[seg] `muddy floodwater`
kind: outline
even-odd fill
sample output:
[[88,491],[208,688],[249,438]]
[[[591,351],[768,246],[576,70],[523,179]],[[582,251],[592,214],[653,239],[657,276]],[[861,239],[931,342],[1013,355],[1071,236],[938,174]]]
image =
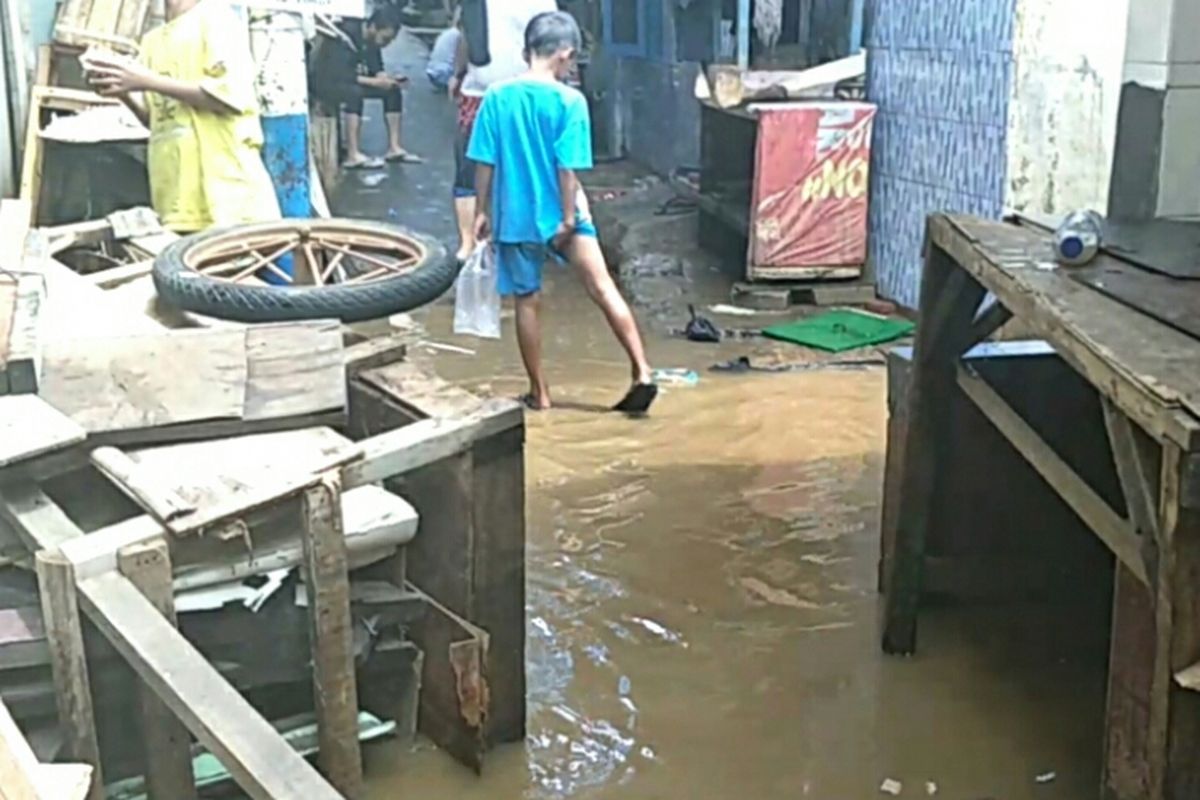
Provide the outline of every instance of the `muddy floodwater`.
[[[885,657],[879,649],[876,573],[886,421],[886,376],[882,366],[736,375],[708,372],[709,365],[746,353],[787,362],[801,357],[799,348],[762,353],[762,340],[718,345],[690,344],[670,334],[686,320],[686,303],[728,302],[728,281],[694,265],[695,221],[657,219],[652,204],[626,213],[646,224],[620,242],[639,264],[626,287],[637,301],[656,367],[697,369],[697,386],[667,389],[650,419],[634,421],[598,411],[621,397],[629,374],[619,350],[572,275],[553,269],[546,298],[546,356],[559,410],[528,416],[527,674],[528,740],[490,753],[480,778],[428,745],[379,744],[367,748],[370,799],[539,800],[553,798],[733,800],[869,800],[888,778],[900,783],[901,797],[961,800],[1093,800],[1098,797],[1106,652],[1104,619],[1049,607],[931,608],[922,614],[920,652],[910,660]],[[446,100],[416,86],[406,97],[406,145],[428,160],[375,176],[352,175],[337,198],[339,213],[400,221],[452,242],[454,234],[448,207],[453,113]],[[421,346],[413,353],[439,375],[482,393],[515,396],[525,388],[509,316],[500,343],[452,337],[450,309],[444,304],[417,314],[429,341],[472,349],[474,356]],[[425,50],[403,36],[385,55],[390,67],[419,76]],[[590,179],[589,192],[598,205],[632,185],[619,177],[608,192],[603,175]],[[368,108],[367,130],[383,148],[378,113]],[[763,321],[749,316],[721,324],[761,328]]]
[[[492,752],[480,779],[427,745],[397,756],[395,744],[369,750],[370,798],[815,798],[835,800],[878,797],[885,778],[901,782],[904,797],[923,797],[935,784],[938,796],[963,800],[1097,797],[1104,643],[1084,641],[1072,616],[1034,608],[931,610],[923,616],[921,651],[912,659],[887,659],[878,650],[876,571],[886,411],[884,369],[824,370],[764,375],[723,375],[701,371],[698,386],[668,389],[649,420],[627,420],[591,407],[617,399],[627,377],[621,354],[570,274],[556,272],[547,300],[547,357],[560,410],[528,416],[528,741]],[[513,396],[524,388],[509,319],[502,343],[452,338],[449,310],[440,307],[425,319],[429,340],[476,349],[475,356],[417,347],[418,356],[445,377],[482,392]],[[725,351],[650,334],[656,364],[702,369]]]

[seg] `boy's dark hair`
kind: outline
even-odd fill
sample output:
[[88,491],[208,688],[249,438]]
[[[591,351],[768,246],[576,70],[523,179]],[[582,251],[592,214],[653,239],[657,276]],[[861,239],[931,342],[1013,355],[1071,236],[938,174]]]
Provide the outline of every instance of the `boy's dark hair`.
[[401,30],[403,19],[401,11],[391,4],[381,6],[373,11],[368,20],[368,24],[377,30],[392,30],[398,32]]
[[573,16],[564,11],[538,13],[530,22],[525,31],[525,50],[531,56],[550,57],[565,49],[579,50],[582,46],[582,35],[578,25]]

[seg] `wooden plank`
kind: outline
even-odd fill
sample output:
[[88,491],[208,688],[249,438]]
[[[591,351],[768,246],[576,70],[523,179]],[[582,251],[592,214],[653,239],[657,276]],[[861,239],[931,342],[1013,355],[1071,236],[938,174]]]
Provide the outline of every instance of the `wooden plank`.
[[[383,559],[412,540],[418,529],[418,516],[416,510],[401,498],[379,487],[365,486],[345,492],[342,497],[342,525],[346,541],[347,557],[352,570]],[[196,563],[180,569],[175,579],[176,591],[190,590],[242,580],[253,575],[300,566],[304,559],[302,542],[290,540],[273,546],[257,547],[232,559],[226,558],[217,563]]]
[[308,596],[308,611],[313,667],[314,696],[320,745],[319,762],[324,774],[344,796],[359,798],[364,792],[362,757],[357,735],[358,699],[345,536],[342,529],[341,488],[337,479],[328,478],[305,492],[303,532],[305,584]]
[[415,341],[412,333],[393,333],[383,336],[371,338],[345,349],[345,361],[347,378],[352,378],[365,371],[386,366],[403,360],[407,352],[407,347]]
[[350,464],[342,471],[346,488],[374,483],[414,470],[469,450],[477,440],[523,425],[523,413],[520,405],[512,400],[495,399],[481,403],[476,411],[458,418],[429,419],[372,437],[361,443],[363,455],[361,460]]
[[981,310],[972,324],[972,328],[970,336],[972,347],[986,340],[1012,319],[1013,315],[1009,309],[998,301],[992,303]]
[[153,272],[153,260],[145,260],[85,275],[84,279],[102,289],[111,289],[149,275]]
[[0,469],[83,442],[87,433],[80,425],[36,395],[23,394],[0,397]]
[[964,393],[1088,526],[1139,580],[1148,582],[1145,559],[1142,553],[1142,541],[1131,526],[1121,519],[1101,497],[1060,457],[1041,438],[998,394],[979,377],[959,368],[957,383]]
[[[8,344],[15,311],[17,288],[16,281],[10,277],[0,273],[0,397],[9,393],[9,386],[7,374]],[[0,235],[3,235],[2,229]]]
[[[927,246],[920,301],[921,318],[917,328],[909,400],[910,423],[905,443],[895,545],[886,582],[890,590],[885,601],[885,618],[882,647],[889,654],[911,654],[916,647],[917,619],[925,556],[925,542],[938,492],[940,476],[937,467],[950,445],[944,420],[949,416],[955,376],[955,365],[970,342],[970,328],[984,291],[978,282],[953,279],[960,270],[948,253],[931,244]],[[958,296],[953,301],[945,299],[952,292]],[[933,318],[935,311],[945,317]]]
[[201,744],[220,759],[242,789],[255,800],[273,800],[302,797],[306,800],[340,800],[341,795],[283,741],[273,728],[216,671],[191,644],[174,629],[127,579],[114,572],[80,581],[79,594],[85,612],[141,677],[184,723]]
[[159,521],[165,523],[196,511],[196,506],[180,496],[176,489],[163,481],[164,473],[153,472],[142,467],[123,452],[113,447],[102,447],[92,452],[91,463],[120,490]]
[[525,610],[526,546],[524,440],[524,427],[509,430],[477,442],[472,453],[472,492],[470,498],[475,529],[472,569],[476,586],[472,619],[491,635],[486,665],[490,702],[487,713],[486,734],[489,745],[524,741],[526,733],[526,682],[525,665],[526,619]]
[[95,779],[89,796],[90,800],[104,800],[103,780],[91,690],[73,568],[61,553],[53,550],[41,550],[36,555],[36,561],[44,624],[46,628],[60,724],[65,736],[69,757],[92,766]]
[[456,759],[480,773],[486,749],[485,722],[490,700],[487,667],[490,646],[488,634],[443,606],[416,587],[410,587],[425,598],[429,610],[412,626],[411,637],[425,654],[421,682],[419,730]]
[[27,482],[13,482],[0,488],[0,517],[10,525],[30,551],[35,552],[44,549],[56,549],[66,542],[79,536],[79,529],[71,519],[35,485]]
[[301,324],[269,325],[254,325],[245,329],[246,352],[248,364],[244,419],[251,421],[280,417],[299,416],[319,411],[346,408],[344,352],[340,322],[334,321],[315,321]]
[[[972,218],[934,214],[929,219],[930,239],[973,275],[1037,335],[1049,341],[1068,363],[1156,439],[1167,435],[1188,451],[1200,450],[1200,425],[1194,417],[1200,413],[1200,373],[1190,367],[1200,358],[1200,342],[1076,282],[1059,270],[1038,266],[1055,263],[1048,236],[1036,230]],[[1100,261],[1113,257],[1101,254]]]
[[186,330],[155,335],[52,342],[45,349],[45,378],[42,396],[95,434],[104,434],[108,442],[194,438],[199,433],[193,426],[220,428],[220,422],[241,421],[246,433],[278,421],[345,412],[345,390],[340,331],[326,323],[316,322],[237,330]]
[[45,281],[38,275],[21,275],[18,280],[16,296],[7,348],[7,370],[9,390],[12,394],[25,394],[38,392],[42,367],[41,341],[42,311],[46,295]]
[[245,336],[238,332],[206,332],[181,331],[149,336],[49,341],[44,351],[45,375],[42,396],[92,433],[145,429],[206,420],[242,418],[245,406],[248,365]]
[[37,776],[40,766],[33,751],[17,726],[4,702],[0,699],[0,800],[44,800],[39,791],[37,784]]
[[1157,444],[1138,428],[1108,398],[1102,398],[1105,421],[1118,477],[1121,483],[1130,519],[1140,534],[1155,540],[1158,526],[1157,511],[1158,483],[1160,470],[1161,452]]
[[[145,746],[145,763],[144,767],[149,797],[153,800],[193,800],[197,796],[192,765],[189,736],[186,729],[163,702],[144,684],[141,688],[142,729]],[[170,625],[177,628],[170,556],[166,542],[161,538],[155,541],[132,546],[122,550],[118,557],[120,571],[139,590]]]

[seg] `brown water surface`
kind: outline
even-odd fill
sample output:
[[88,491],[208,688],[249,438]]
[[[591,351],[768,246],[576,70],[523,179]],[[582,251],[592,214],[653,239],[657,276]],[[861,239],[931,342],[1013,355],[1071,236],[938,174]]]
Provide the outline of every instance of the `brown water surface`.
[[[370,798],[689,798],[854,800],[878,797],[884,778],[901,781],[904,797],[925,797],[933,782],[939,796],[961,800],[1090,800],[1098,795],[1103,629],[1042,608],[936,609],[923,614],[921,650],[914,659],[890,659],[879,652],[875,582],[886,413],[884,370],[877,368],[729,376],[702,371],[729,350],[650,335],[656,365],[701,369],[697,387],[668,389],[649,420],[630,420],[595,410],[620,395],[628,371],[601,318],[568,274],[554,274],[547,300],[547,357],[560,409],[528,417],[528,739],[492,753],[480,779],[428,745],[398,754],[394,743],[369,750]],[[425,319],[430,339],[478,350],[474,356],[417,348],[439,374],[482,392],[513,395],[524,389],[510,324],[499,344],[451,337],[448,308],[438,307]]]

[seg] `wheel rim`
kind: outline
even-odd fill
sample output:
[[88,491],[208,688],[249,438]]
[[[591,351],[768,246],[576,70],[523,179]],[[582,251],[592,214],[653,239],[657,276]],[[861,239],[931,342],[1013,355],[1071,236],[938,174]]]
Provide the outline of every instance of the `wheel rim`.
[[420,241],[399,231],[370,230],[334,221],[290,221],[237,229],[206,236],[186,248],[182,260],[187,268],[210,279],[227,283],[251,286],[269,285],[318,287],[336,285],[357,285],[390,279],[413,271],[425,261],[428,251]]

